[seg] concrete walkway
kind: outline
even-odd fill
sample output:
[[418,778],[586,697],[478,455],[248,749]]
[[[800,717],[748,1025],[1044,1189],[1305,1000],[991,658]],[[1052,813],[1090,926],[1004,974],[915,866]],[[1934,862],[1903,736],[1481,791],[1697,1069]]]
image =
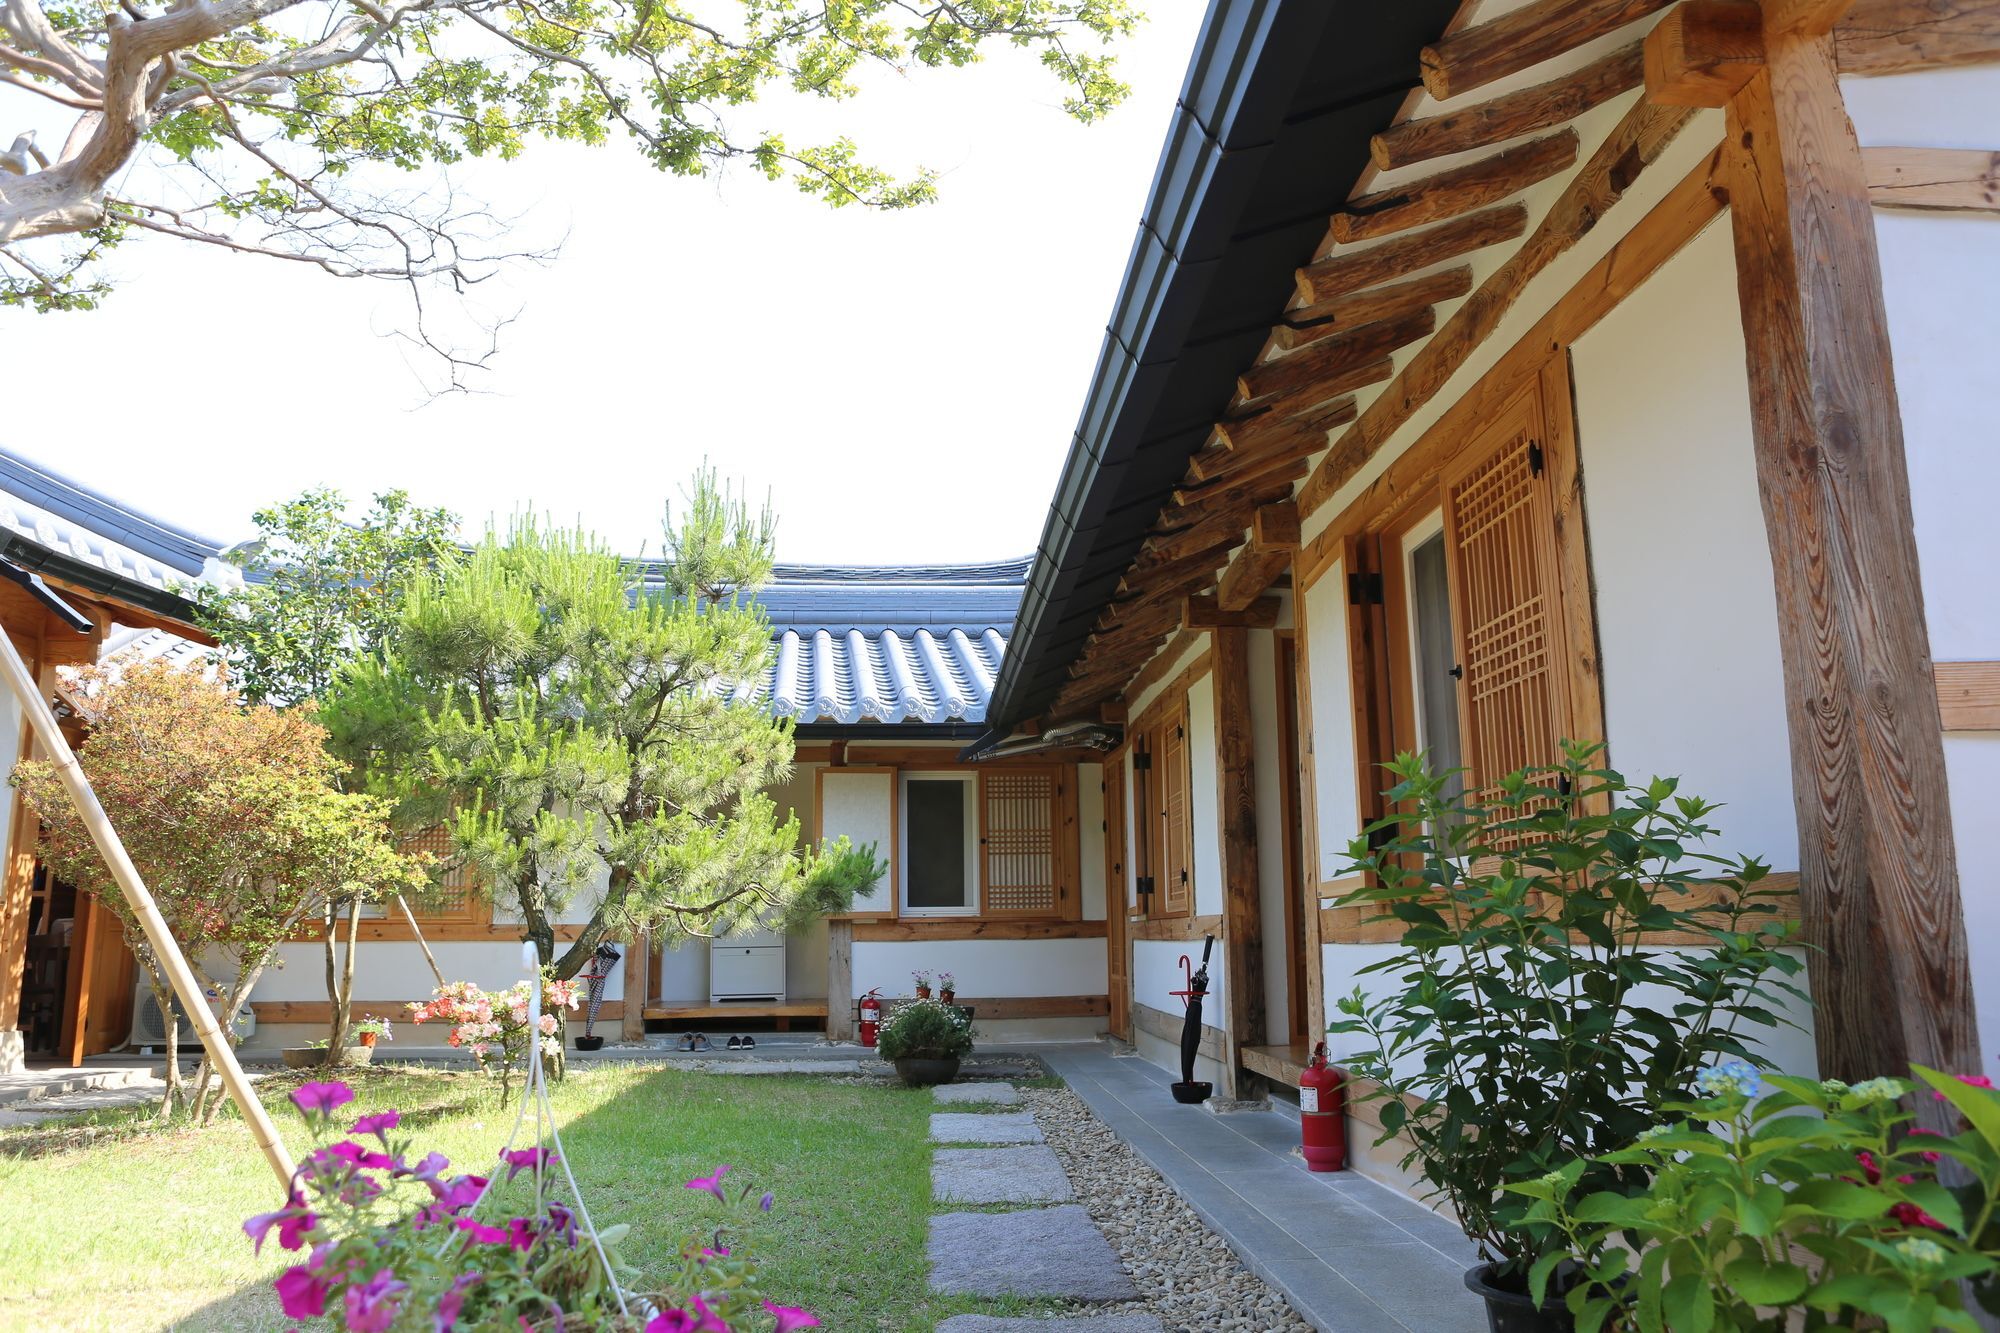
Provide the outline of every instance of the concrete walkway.
[[1310,1173],[1294,1150],[1301,1139],[1296,1113],[1280,1109],[1222,1115],[1171,1101],[1171,1074],[1141,1059],[1116,1057],[1108,1045],[1041,1047],[1037,1053],[1099,1117],[1180,1193],[1253,1271],[1279,1290],[1303,1317],[1329,1333],[1485,1333],[1484,1305],[1463,1286],[1463,1273],[1477,1261],[1474,1247],[1453,1222],[1356,1172]]

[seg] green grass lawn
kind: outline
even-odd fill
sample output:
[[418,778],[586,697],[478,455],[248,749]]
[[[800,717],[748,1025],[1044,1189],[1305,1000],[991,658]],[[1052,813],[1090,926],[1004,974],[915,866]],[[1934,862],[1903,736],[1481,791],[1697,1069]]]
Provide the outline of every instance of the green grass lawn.
[[[634,1227],[623,1256],[641,1270],[667,1265],[699,1223],[704,1197],[684,1188],[684,1181],[727,1162],[731,1178],[774,1190],[779,1200],[758,1244],[768,1292],[818,1312],[826,1329],[929,1333],[939,1319],[961,1312],[1028,1313],[1035,1307],[1018,1302],[933,1297],[926,1292],[925,1238],[930,1204],[929,1092],[847,1084],[811,1077],[730,1077],[617,1065],[574,1070],[553,1096],[572,1166],[599,1225],[627,1222]],[[242,1124],[232,1118],[205,1130],[152,1128],[147,1109],[97,1113],[80,1128],[43,1126],[0,1132],[0,1330],[273,1329],[285,1326],[267,1284],[291,1259],[272,1241],[258,1260],[239,1227],[245,1216],[277,1206],[278,1190]],[[497,1086],[467,1072],[390,1070],[362,1071],[348,1116],[396,1107],[419,1152],[442,1150],[458,1169],[480,1170],[496,1156],[515,1115],[499,1106]],[[295,1080],[265,1094],[295,1154],[312,1146],[304,1126],[283,1098]]]

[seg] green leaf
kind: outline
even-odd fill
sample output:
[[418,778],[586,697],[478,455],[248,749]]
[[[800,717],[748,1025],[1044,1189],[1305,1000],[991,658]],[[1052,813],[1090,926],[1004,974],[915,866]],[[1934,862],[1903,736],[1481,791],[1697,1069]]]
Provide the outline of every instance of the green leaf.
[[1728,1264],[1724,1270],[1724,1278],[1732,1290],[1745,1301],[1758,1306],[1785,1306],[1795,1301],[1806,1289],[1810,1278],[1804,1268],[1788,1263],[1770,1263],[1759,1254],[1747,1254]]
[[1680,1274],[1667,1283],[1663,1293],[1663,1310],[1672,1333],[1709,1333],[1714,1325],[1714,1297],[1705,1272],[1694,1271]]

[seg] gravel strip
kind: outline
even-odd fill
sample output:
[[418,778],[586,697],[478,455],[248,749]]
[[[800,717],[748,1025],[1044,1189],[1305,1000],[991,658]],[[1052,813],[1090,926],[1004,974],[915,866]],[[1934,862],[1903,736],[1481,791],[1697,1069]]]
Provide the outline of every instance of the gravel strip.
[[1220,1237],[1212,1233],[1183,1199],[1067,1089],[1023,1089],[1023,1096],[1069,1176],[1079,1199],[1129,1270],[1144,1306],[1158,1316],[1171,1333],[1312,1333],[1312,1326],[1298,1316],[1275,1290],[1245,1268]]

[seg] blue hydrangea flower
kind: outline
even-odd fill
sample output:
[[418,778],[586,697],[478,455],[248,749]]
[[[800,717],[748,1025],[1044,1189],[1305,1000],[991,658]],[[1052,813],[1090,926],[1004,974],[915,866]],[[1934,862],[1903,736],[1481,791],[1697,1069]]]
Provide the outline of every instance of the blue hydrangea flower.
[[1746,1062],[1738,1060],[1711,1067],[1698,1074],[1695,1081],[1697,1089],[1710,1096],[1739,1095],[1752,1098],[1762,1091],[1762,1080],[1757,1070]]

